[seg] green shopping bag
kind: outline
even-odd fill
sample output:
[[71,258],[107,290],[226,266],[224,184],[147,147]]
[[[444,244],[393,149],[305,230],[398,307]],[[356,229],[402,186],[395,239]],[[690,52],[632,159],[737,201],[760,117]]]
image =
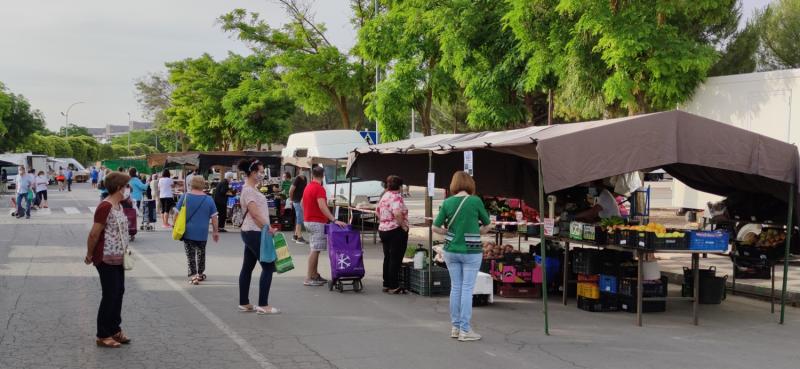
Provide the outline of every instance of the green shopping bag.
[[287,272],[294,269],[292,258],[289,251],[288,245],[285,238],[282,233],[277,233],[273,236],[273,240],[275,251],[277,257],[275,261],[275,267],[278,274],[282,273]]

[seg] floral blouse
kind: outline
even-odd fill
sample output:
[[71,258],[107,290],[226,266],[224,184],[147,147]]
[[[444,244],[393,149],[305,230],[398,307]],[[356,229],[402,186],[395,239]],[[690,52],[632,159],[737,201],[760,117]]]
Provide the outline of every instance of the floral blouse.
[[[402,226],[408,227],[408,211],[403,198],[399,191],[386,191],[381,198],[377,206],[377,212],[380,222],[378,227],[379,231],[390,231]],[[402,212],[404,220],[402,224],[397,223],[394,213],[399,210]]]
[[128,220],[122,210],[112,208],[108,215],[104,232],[103,263],[111,265],[121,265],[124,252],[127,248],[129,239],[128,230]]

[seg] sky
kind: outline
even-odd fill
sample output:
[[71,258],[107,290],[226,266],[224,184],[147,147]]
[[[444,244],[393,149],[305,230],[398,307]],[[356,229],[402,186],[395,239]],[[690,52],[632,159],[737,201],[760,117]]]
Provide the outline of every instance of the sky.
[[[33,107],[43,112],[49,129],[56,130],[66,122],[62,114],[73,103],[80,102],[69,111],[70,123],[91,127],[103,127],[107,124],[127,124],[129,112],[133,120],[145,121],[135,98],[134,81],[148,73],[165,71],[164,62],[200,56],[205,51],[220,60],[230,51],[243,54],[249,52],[241,42],[222,32],[215,20],[221,15],[238,7],[260,13],[272,26],[279,26],[287,21],[284,11],[272,0],[142,0],[130,1],[108,0],[0,0],[0,80],[10,90],[28,98]],[[330,41],[343,49],[349,49],[355,42],[356,33],[349,22],[350,13],[349,0],[312,0],[316,21],[326,24]],[[755,9],[768,4],[770,0],[743,0],[743,12],[746,18]]]

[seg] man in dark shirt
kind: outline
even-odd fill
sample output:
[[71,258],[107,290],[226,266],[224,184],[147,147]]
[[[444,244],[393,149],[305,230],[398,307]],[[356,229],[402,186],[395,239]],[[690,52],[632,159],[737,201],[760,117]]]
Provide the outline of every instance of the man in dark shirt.
[[233,178],[234,174],[231,171],[225,174],[224,178],[221,178],[214,191],[214,202],[216,206],[218,214],[218,232],[228,232],[224,229],[227,219],[227,202],[230,190],[229,181]]
[[298,175],[293,181],[288,191],[289,201],[291,200],[295,215],[295,229],[293,238],[296,242],[301,244],[306,242],[302,236],[303,218],[302,197],[307,183],[306,178],[302,175]]

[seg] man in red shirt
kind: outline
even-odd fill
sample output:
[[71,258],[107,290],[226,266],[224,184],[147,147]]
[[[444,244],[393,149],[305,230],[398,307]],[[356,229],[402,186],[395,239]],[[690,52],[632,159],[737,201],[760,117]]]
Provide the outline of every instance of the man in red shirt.
[[318,272],[318,261],[320,252],[326,249],[327,243],[327,239],[325,233],[325,225],[329,222],[333,222],[342,227],[346,226],[346,223],[336,220],[328,208],[326,191],[322,185],[324,174],[324,168],[319,166],[312,167],[312,181],[308,184],[303,192],[302,203],[303,211],[304,225],[309,233],[310,255],[309,253],[307,275],[303,285],[310,286],[323,286],[327,281]]

